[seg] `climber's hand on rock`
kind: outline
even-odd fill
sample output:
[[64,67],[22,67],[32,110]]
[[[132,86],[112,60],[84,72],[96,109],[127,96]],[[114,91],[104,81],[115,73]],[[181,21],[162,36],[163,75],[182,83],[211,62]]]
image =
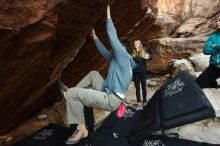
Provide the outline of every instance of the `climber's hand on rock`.
[[110,10],[110,6],[108,4],[107,6],[107,18],[111,18]]
[[90,33],[91,37],[94,39],[98,38],[97,37],[94,29],[93,27],[92,30]]

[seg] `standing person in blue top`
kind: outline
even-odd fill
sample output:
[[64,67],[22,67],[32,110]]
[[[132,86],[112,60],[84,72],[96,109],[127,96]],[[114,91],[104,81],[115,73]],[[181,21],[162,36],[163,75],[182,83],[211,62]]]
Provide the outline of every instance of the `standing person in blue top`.
[[140,85],[141,83],[142,90],[143,102],[143,106],[147,105],[146,104],[146,100],[147,92],[146,88],[147,70],[146,63],[145,52],[141,42],[139,41],[141,40],[135,40],[134,43],[134,49],[132,55],[132,56],[134,60],[137,65],[137,66],[133,71],[133,80],[135,85],[136,91],[136,96],[138,105],[136,109],[137,110],[141,110],[142,108],[141,104],[140,91]]
[[86,129],[84,113],[84,106],[90,107],[94,107],[102,109],[109,111],[115,111],[119,106],[124,99],[130,83],[132,76],[132,70],[136,65],[132,58],[128,53],[125,48],[119,40],[117,35],[116,30],[111,19],[110,12],[110,8],[111,7],[107,6],[107,17],[106,26],[110,44],[113,50],[113,55],[108,51],[101,42],[96,35],[94,29],[92,30],[91,35],[94,40],[95,44],[99,51],[108,62],[110,64],[107,76],[105,81],[97,71],[92,71],[87,75],[78,83],[76,87],[71,88],[67,89],[67,92],[62,93],[66,99],[67,109],[67,116],[69,124],[77,124],[77,129],[72,135],[66,142],[66,144],[74,144],[79,142],[83,138],[88,136],[88,130]]
[[217,30],[217,31],[209,36],[206,42],[203,50],[204,54],[208,55],[212,55],[210,57],[209,65],[210,64],[208,68],[197,78],[197,82],[201,88],[215,88],[217,87],[217,83],[216,79],[220,77],[220,17],[218,17],[216,23],[215,27]]

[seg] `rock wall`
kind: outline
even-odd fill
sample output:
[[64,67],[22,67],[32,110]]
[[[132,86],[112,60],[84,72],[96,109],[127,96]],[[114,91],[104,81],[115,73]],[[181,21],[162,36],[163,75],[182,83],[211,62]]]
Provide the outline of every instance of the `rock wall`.
[[202,52],[201,48],[202,48],[206,39],[206,37],[196,37],[192,38],[163,38],[159,39],[151,40],[147,46],[147,49],[150,53],[151,51],[153,56],[151,61],[150,59],[147,64],[148,70],[152,73],[160,74],[164,74],[171,73],[172,69],[171,71],[170,64],[171,64],[173,59],[177,59],[188,58],[194,54],[199,53],[197,52]]
[[93,24],[98,20],[105,8],[106,3],[105,1],[97,0],[92,1],[86,0],[78,2],[69,0],[65,1],[57,1],[53,0],[45,1],[23,0],[21,1],[1,1],[0,20],[0,28],[1,38],[1,44],[0,59],[1,71],[0,79],[1,83],[0,94],[0,133],[4,132],[21,122],[29,116],[44,106],[49,104],[56,100],[61,96],[57,89],[56,82],[65,66],[74,55],[76,55],[78,49],[80,48]]
[[215,14],[216,14],[217,11],[219,11],[220,1],[218,0],[208,0],[210,1],[204,0],[174,0],[176,1],[170,0],[158,0],[157,4],[158,10],[158,14],[167,14],[171,16],[176,19],[180,19],[186,17],[202,17],[209,18]]
[[218,0],[208,0],[210,1],[204,0],[184,0],[184,5],[182,13],[183,16],[188,17],[202,17],[209,18],[216,14],[216,13],[220,11],[219,6],[220,8],[220,1]]
[[[209,34],[210,30],[208,30],[207,31],[208,27],[203,25],[205,27],[197,26],[209,21],[209,19],[213,17],[220,12],[219,5],[220,5],[220,1],[218,0],[213,0],[209,1],[203,0],[178,0],[174,1],[170,0],[158,0],[157,5],[156,3],[158,10],[158,14],[156,20],[153,25],[150,29],[154,33],[151,35],[149,35],[150,32],[146,33],[145,39],[149,39],[158,38],[168,37],[172,35],[178,27],[184,25],[185,29],[189,28],[187,29],[193,30],[197,28],[201,28],[200,32],[195,34],[200,35],[201,31],[203,31],[203,34]],[[198,20],[200,22],[195,22],[199,25],[194,24],[194,20]],[[205,20],[205,22],[201,21]]]
[[[99,68],[103,73],[106,69],[106,63],[101,58],[95,48],[93,43],[88,35],[93,25],[97,31],[99,37],[106,43],[107,39],[105,33],[105,15],[107,0],[83,0],[79,1],[67,0],[41,0],[37,1],[33,0],[21,0],[17,1],[13,0],[7,1],[4,0],[0,2],[0,52],[0,63],[1,67],[0,72],[0,134],[10,130],[17,125],[22,122],[32,114],[55,101],[60,100],[61,96],[57,88],[57,80],[61,77],[61,73],[66,67],[64,74],[64,79],[73,85],[85,74],[90,70]],[[112,7],[112,16],[118,30],[120,36],[126,37],[130,39],[137,37],[140,32],[140,28],[133,26],[138,22],[143,28],[143,24],[150,24],[154,19],[145,19],[146,6],[150,6],[156,12],[155,7],[151,4],[149,0],[131,0],[127,1],[123,0],[119,1],[111,0],[109,2]],[[66,68],[68,63],[73,62]],[[132,29],[132,33],[127,33]]]
[[184,4],[184,1],[186,0],[174,0],[176,1],[170,0],[158,0],[157,4],[158,10],[158,15],[167,14],[173,17],[174,18],[176,18],[180,16],[181,15]]
[[220,8],[219,10],[220,1],[218,0],[205,1],[201,0],[179,0],[175,1],[167,0],[158,0],[157,7],[158,5],[158,13],[157,17],[155,21],[149,30],[144,37],[145,40],[155,39],[145,44],[145,45],[154,56],[152,60],[148,61],[148,68],[150,72],[160,74],[164,74],[169,73],[171,69],[170,62],[174,59],[187,59],[193,54],[202,52],[203,47],[208,35],[209,35],[215,31],[209,24],[215,23],[216,18],[220,16]]
[[[150,7],[155,11],[154,15],[155,17],[149,17],[145,18],[145,11],[136,11],[142,9],[143,5],[140,5],[139,1],[134,1],[132,5],[125,5],[125,0],[124,2],[118,1],[112,5],[111,14],[112,12],[112,19],[114,22],[119,37],[125,38],[129,40],[132,44],[133,40],[137,39],[143,35],[144,35],[147,30],[155,19],[157,13],[156,14],[155,3],[153,5],[151,0]],[[84,77],[89,71],[93,70],[97,70],[102,73],[103,76],[105,76],[108,66],[107,62],[101,55],[96,48],[93,40],[88,35],[87,40],[81,49],[76,57],[73,62],[72,61],[64,71],[62,75],[62,78],[66,84],[70,87],[76,85],[76,83]],[[108,42],[108,37],[107,37],[105,24],[106,16],[104,15],[94,26],[95,29],[100,40],[103,42],[107,49],[112,50]],[[146,11],[146,6],[145,9]]]

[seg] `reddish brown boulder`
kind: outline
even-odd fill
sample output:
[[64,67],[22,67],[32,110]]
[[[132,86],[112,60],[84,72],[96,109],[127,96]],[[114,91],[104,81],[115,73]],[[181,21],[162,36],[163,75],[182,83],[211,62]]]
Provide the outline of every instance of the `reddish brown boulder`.
[[102,0],[91,0],[74,1],[70,0],[64,1],[58,1],[52,0],[46,1],[23,0],[19,1],[2,1],[0,4],[0,35],[1,33],[0,44],[1,48],[0,55],[0,63],[1,67],[0,80],[1,84],[0,91],[0,133],[7,131],[31,115],[32,113],[53,102],[60,97],[60,93],[58,92],[56,82],[59,78],[61,73],[65,66],[81,46],[92,26],[99,18],[104,11],[106,2]]
[[202,51],[204,44],[207,38],[205,37],[196,37],[192,38],[168,38],[156,39],[149,42],[146,46],[147,46],[147,50],[153,54],[153,56],[152,60],[149,60],[147,66],[149,71],[153,73],[160,74],[164,74],[171,73],[171,63],[172,59],[187,59],[192,56],[192,55]]
[[[57,81],[60,77],[62,71],[66,68],[63,78],[68,85],[73,85],[85,74],[89,71],[95,69],[105,72],[107,65],[96,50],[93,43],[89,37],[87,38],[92,26],[94,25],[99,37],[106,43],[107,39],[105,32],[105,13],[107,0],[83,0],[79,1],[67,0],[49,0],[45,1],[41,0],[37,1],[33,0],[11,0],[0,2],[0,54],[0,64],[1,68],[0,73],[0,134],[10,130],[30,116],[34,113],[47,105],[51,104],[55,101],[60,100],[60,94],[57,88]],[[112,16],[118,30],[120,36],[126,37],[129,39],[135,39],[145,31],[144,24],[150,24],[154,19],[152,18],[148,19],[144,19],[146,8],[140,3],[147,2],[151,0],[133,0],[129,1],[123,0],[119,1],[111,0]],[[151,2],[150,5],[156,13],[156,9],[152,7],[154,3]],[[138,22],[140,22],[138,27],[133,26]],[[133,33],[128,33],[133,27]],[[72,60],[67,69],[66,67]]]
[[[128,39],[132,45],[133,40],[141,38],[146,32],[154,21],[157,14],[156,1],[143,0],[141,6],[140,1],[132,1],[128,4],[127,1],[122,0],[117,2],[112,5],[111,14],[112,12],[112,20],[113,20],[118,33],[118,36],[124,38]],[[65,82],[68,86],[73,86],[81,79],[91,70],[97,70],[105,75],[108,65],[107,63],[97,50],[95,46],[93,41],[89,35],[87,40],[80,50],[74,61],[69,64],[67,68],[63,71],[62,77]],[[97,33],[97,35],[107,48],[111,51],[108,41],[108,37],[107,37],[105,24],[106,16],[104,15],[95,25],[94,27]],[[147,5],[151,8],[153,12],[153,16],[145,17]]]

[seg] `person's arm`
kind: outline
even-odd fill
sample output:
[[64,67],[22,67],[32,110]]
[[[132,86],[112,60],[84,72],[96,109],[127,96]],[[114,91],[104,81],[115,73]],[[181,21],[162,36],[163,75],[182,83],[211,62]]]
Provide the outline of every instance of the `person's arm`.
[[95,31],[96,30],[92,29],[91,35],[94,41],[96,46],[99,51],[108,62],[110,63],[113,58],[113,56],[111,54],[106,48],[103,44],[98,38],[96,35]]
[[110,13],[110,8],[108,4],[107,9],[107,15],[106,26],[107,32],[109,39],[110,44],[113,50],[116,57],[119,56],[123,55],[127,55],[128,54],[125,48],[121,43],[118,38],[117,33],[111,18]]
[[208,39],[205,44],[203,51],[205,55],[213,55],[218,54],[218,51],[216,49],[212,48],[213,42],[212,37],[208,37]]

